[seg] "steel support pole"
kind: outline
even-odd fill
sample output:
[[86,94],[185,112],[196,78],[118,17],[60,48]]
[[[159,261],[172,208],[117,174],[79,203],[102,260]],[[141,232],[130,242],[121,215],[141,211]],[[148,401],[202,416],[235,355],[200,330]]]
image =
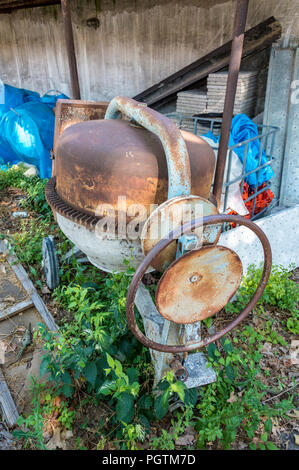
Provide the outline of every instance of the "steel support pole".
[[226,92],[224,106],[220,140],[219,145],[217,163],[216,167],[213,192],[219,206],[224,178],[224,173],[231,126],[237,85],[242,55],[244,36],[249,0],[237,0],[237,3],[231,52],[230,59]]
[[62,14],[64,24],[65,36],[66,45],[68,58],[70,75],[71,82],[72,94],[73,99],[81,99],[79,82],[78,75],[77,65],[75,52],[73,32],[69,2],[69,0],[61,0],[61,4]]

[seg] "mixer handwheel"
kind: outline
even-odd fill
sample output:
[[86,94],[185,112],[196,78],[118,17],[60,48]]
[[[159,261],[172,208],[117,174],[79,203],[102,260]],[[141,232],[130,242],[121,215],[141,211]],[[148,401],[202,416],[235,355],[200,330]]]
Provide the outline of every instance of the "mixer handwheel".
[[50,236],[43,239],[42,247],[42,251],[43,261],[42,260],[43,270],[47,286],[50,290],[54,290],[59,284],[59,265],[57,253],[55,243],[53,238],[54,237]]
[[[265,288],[271,272],[272,260],[271,248],[268,239],[260,227],[251,221],[241,216],[220,214],[222,215],[213,215],[193,220],[181,227],[177,228],[154,246],[141,263],[135,273],[130,284],[127,296],[126,310],[128,323],[133,333],[139,341],[149,348],[163,352],[170,353],[176,353],[189,352],[205,346],[219,339],[239,324],[252,310],[261,296]],[[138,327],[135,317],[134,310],[135,298],[139,284],[144,274],[155,258],[176,239],[182,235],[190,232],[201,226],[221,224],[225,222],[233,222],[237,224],[245,226],[254,232],[258,237],[262,245],[264,256],[264,266],[262,275],[258,286],[253,296],[246,306],[232,322],[214,334],[195,343],[183,345],[170,345],[158,343],[153,341],[142,333]],[[234,266],[230,266],[233,270],[237,271],[237,279],[239,275],[238,272],[240,268],[237,255],[231,250],[219,246],[220,252],[218,253],[216,247],[207,247],[203,249],[208,253],[211,252],[213,256],[219,257],[225,261],[221,266],[217,265],[217,269],[221,273],[230,263],[229,258],[225,259],[228,255],[234,259]],[[181,266],[185,269],[185,265],[189,258],[192,262],[192,252],[198,259],[197,253],[202,254],[203,250],[195,250],[190,252],[190,255],[185,255],[180,258],[168,268],[161,280],[160,290],[163,285],[163,277],[171,270],[171,275],[177,279]],[[233,281],[228,298],[232,295],[238,282],[238,279],[230,280],[231,272],[229,272],[229,276],[226,282],[230,283]],[[190,271],[189,279],[194,277],[201,284],[201,276]],[[176,295],[175,283],[172,291],[165,292],[163,296],[169,296]],[[172,308],[169,318],[174,321],[174,308]],[[158,296],[160,303],[164,300],[160,291]],[[210,269],[209,265],[214,263],[210,260],[206,260],[206,264]],[[210,284],[213,280],[209,272],[208,280]],[[199,299],[197,294],[193,303],[196,309],[196,299]],[[196,261],[201,271],[200,259]],[[183,302],[178,302],[181,306],[184,310]],[[164,316],[167,317],[167,312],[164,308]],[[181,323],[180,319],[175,319],[177,323]],[[205,318],[210,315],[205,315],[201,318]],[[194,319],[198,322],[198,317]]]

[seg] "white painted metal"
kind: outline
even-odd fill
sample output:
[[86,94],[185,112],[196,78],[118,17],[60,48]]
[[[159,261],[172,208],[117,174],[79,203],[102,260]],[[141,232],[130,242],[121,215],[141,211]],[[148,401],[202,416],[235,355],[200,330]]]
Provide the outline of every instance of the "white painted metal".
[[132,266],[136,267],[140,264],[144,257],[141,248],[140,239],[135,240],[121,239],[105,239],[91,230],[68,219],[57,213],[57,222],[63,232],[88,258],[91,263],[103,271],[110,272],[116,271],[121,272],[126,271],[127,265],[122,261],[127,260],[132,260]]

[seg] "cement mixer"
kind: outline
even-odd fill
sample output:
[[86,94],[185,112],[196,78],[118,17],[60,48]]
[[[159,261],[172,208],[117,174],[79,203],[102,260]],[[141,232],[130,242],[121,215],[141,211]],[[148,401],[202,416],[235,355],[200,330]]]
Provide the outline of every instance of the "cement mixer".
[[[250,312],[262,294],[271,271],[271,249],[266,236],[258,226],[249,220],[235,215],[219,214],[216,201],[211,192],[215,166],[215,157],[212,148],[201,138],[191,133],[182,131],[167,117],[129,98],[115,97],[107,108],[104,119],[88,120],[71,125],[57,138],[54,158],[55,170],[46,188],[46,196],[60,228],[89,261],[100,269],[109,272],[126,270],[123,259],[130,259],[136,270],[127,295],[127,320],[132,331],[139,341],[150,348],[158,381],[167,368],[173,367],[189,388],[215,380],[214,371],[205,368],[205,360],[201,352],[187,354],[220,338],[241,322]],[[218,244],[222,226],[224,222],[247,226],[260,238],[264,252],[264,269],[258,288],[249,303],[229,325],[205,338],[201,338],[200,323],[220,311],[236,293],[242,278],[242,263],[236,252]],[[157,285],[155,303],[142,282],[143,274],[154,270],[162,273]],[[57,262],[45,245],[45,265],[57,266]],[[135,305],[143,319],[145,333],[141,332],[135,318]]]

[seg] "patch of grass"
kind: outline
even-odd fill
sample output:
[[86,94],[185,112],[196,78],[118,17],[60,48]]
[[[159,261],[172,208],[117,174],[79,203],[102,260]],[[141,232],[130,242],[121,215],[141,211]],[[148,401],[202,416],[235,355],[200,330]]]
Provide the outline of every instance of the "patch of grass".
[[15,166],[15,167],[10,168],[5,171],[2,169],[0,169],[0,191],[6,189],[10,187],[17,187],[24,178],[24,169]]
[[19,188],[26,194],[26,198],[20,202],[24,209],[36,212],[38,216],[48,220],[53,219],[51,210],[46,201],[44,190],[48,180],[46,179],[41,179],[37,176],[27,177],[23,176],[26,169],[18,166],[13,166],[5,171],[0,169],[0,191],[9,188]]
[[273,418],[284,415],[293,407],[292,398],[283,400],[277,405],[271,407],[262,401],[267,392],[267,386],[260,379],[261,368],[259,364],[262,357],[261,351],[263,343],[259,335],[251,327],[235,331],[234,338],[238,345],[233,345],[226,337],[222,338],[220,350],[214,343],[209,345],[208,350],[209,366],[214,368],[217,375],[216,382],[200,389],[199,402],[196,407],[199,412],[196,427],[198,431],[198,448],[204,448],[216,442],[219,448],[230,449],[232,444],[236,439],[238,434],[240,440],[248,442],[251,449],[270,450],[277,448],[270,439]]
[[[291,279],[292,270],[295,266],[290,266],[288,270],[282,266],[273,266],[270,275],[269,280],[263,293],[257,304],[256,311],[263,311],[263,307],[268,305],[279,309],[290,314],[290,316],[287,321],[286,326],[289,330],[295,334],[299,334],[299,316],[298,312],[299,294],[298,284]],[[238,291],[236,300],[225,307],[226,313],[237,313],[242,310],[252,297],[257,287],[261,277],[262,269],[252,265],[248,269],[246,276],[244,276],[241,286]]]
[[25,418],[23,416],[19,416],[17,423],[19,427],[13,431],[13,436],[17,439],[23,439],[25,443],[25,447],[28,448],[32,447],[42,450],[46,450],[46,447],[44,443],[43,431],[44,425],[44,414],[50,411],[49,407],[42,407],[40,401],[41,392],[45,389],[45,384],[39,384],[37,380],[32,376],[31,390],[32,396],[32,413]]

